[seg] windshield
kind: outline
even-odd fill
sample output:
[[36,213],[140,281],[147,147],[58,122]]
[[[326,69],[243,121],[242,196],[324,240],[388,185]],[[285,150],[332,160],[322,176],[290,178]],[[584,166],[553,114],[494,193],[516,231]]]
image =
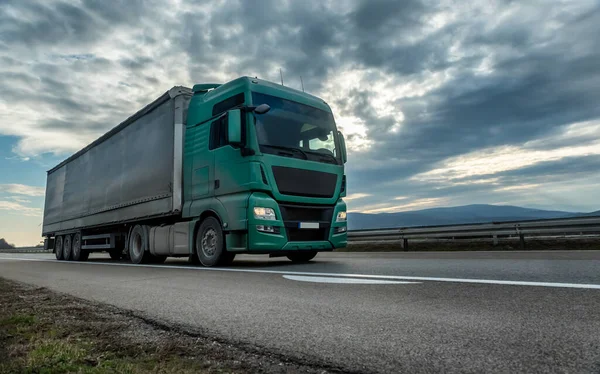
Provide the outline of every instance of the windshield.
[[332,113],[296,102],[265,94],[253,93],[253,105],[267,104],[271,107],[270,111],[261,115],[255,114],[257,139],[262,152],[307,159],[315,161],[340,164],[339,150],[335,124]]

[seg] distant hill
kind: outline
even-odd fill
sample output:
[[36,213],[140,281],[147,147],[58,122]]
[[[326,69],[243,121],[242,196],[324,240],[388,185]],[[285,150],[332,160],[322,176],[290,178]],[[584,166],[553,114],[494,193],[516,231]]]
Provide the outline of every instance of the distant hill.
[[0,249],[11,249],[15,248],[14,245],[12,245],[6,242],[7,241],[3,238],[0,238]]
[[600,215],[600,211],[589,213],[579,213],[560,211],[553,211],[525,208],[514,206],[506,206],[478,204],[462,206],[430,209],[392,213],[367,214],[363,213],[348,213],[348,226],[350,230],[380,228],[445,225],[471,223],[477,223],[542,219],[573,217],[575,216]]
[[600,210],[598,211],[588,213],[574,214],[574,216],[600,216]]

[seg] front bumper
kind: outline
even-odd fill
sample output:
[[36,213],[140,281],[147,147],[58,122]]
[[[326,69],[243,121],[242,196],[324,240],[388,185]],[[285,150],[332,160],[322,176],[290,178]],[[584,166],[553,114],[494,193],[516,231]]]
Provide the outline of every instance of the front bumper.
[[[279,204],[265,193],[255,193],[250,196],[248,207],[248,252],[266,252],[308,250],[325,251],[345,247],[347,243],[346,222],[335,222],[338,212],[346,210],[346,205],[341,198],[334,206],[308,206]],[[258,206],[275,209],[276,215],[276,220],[263,220],[254,218],[253,208]],[[299,222],[311,221],[311,225],[318,221],[318,228],[300,228]],[[269,227],[270,232],[264,232],[265,226]]]

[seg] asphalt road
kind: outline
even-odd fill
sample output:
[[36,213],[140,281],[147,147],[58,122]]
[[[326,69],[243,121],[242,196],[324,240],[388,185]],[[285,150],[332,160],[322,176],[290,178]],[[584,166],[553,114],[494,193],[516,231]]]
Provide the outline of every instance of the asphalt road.
[[424,372],[489,372],[508,373],[559,372],[600,373],[600,251],[544,252],[370,253],[342,253],[320,254],[313,264],[293,265],[284,259],[269,259],[265,256],[241,256],[230,268],[214,270],[189,266],[184,260],[170,260],[165,265],[137,266],[109,261],[105,256],[94,256],[88,263],[57,262],[48,254],[0,254],[0,276],[132,310],[143,316],[260,350],[284,355],[299,361],[357,372],[413,373]]

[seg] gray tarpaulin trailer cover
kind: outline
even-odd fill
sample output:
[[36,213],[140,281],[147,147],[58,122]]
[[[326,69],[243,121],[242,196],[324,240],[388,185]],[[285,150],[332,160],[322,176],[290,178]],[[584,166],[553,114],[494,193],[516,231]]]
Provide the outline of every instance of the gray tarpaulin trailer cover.
[[187,111],[192,92],[189,88],[175,87],[83,149],[48,171],[42,235],[52,235],[58,232],[106,225],[138,219],[180,214],[182,201],[182,152]]

